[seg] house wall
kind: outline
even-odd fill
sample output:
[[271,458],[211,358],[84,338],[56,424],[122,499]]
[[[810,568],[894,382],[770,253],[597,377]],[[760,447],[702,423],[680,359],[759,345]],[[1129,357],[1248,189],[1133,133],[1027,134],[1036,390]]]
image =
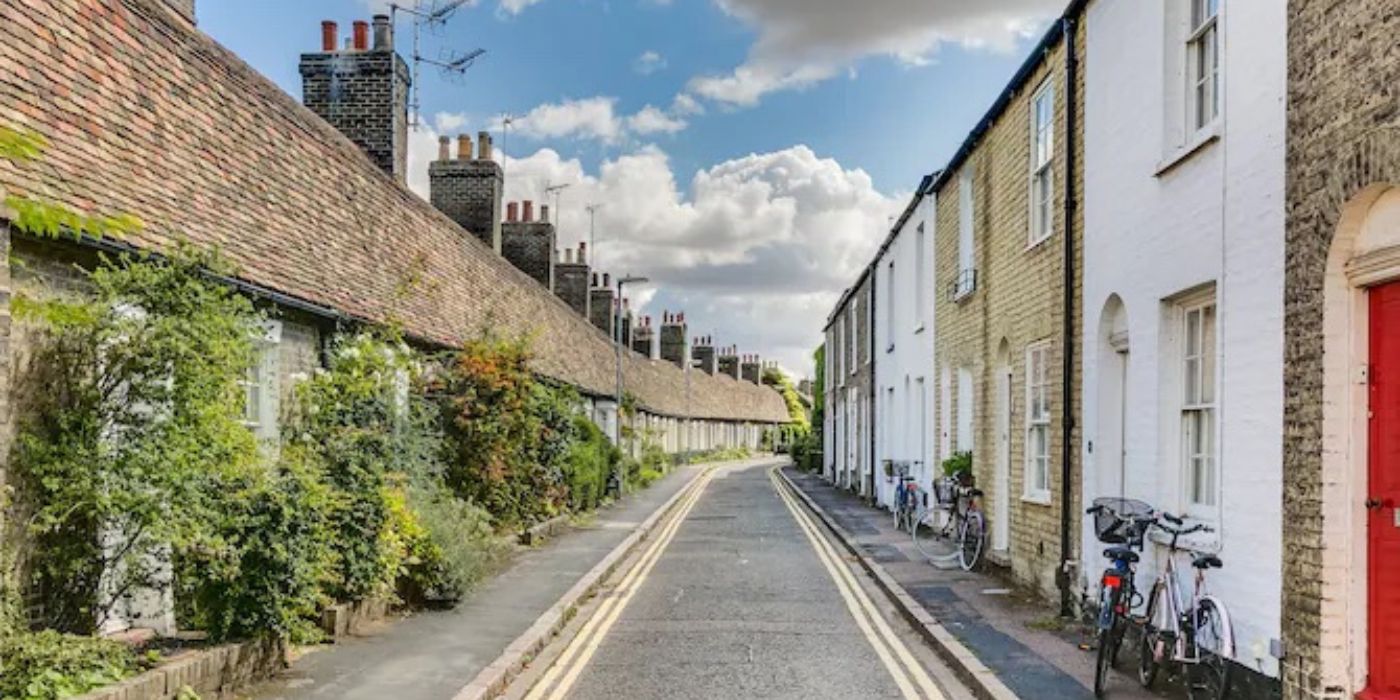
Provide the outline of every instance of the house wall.
[[[1358,255],[1396,253],[1393,240],[1388,248],[1370,247],[1379,242],[1360,229],[1371,205],[1400,185],[1400,98],[1400,57],[1395,39],[1400,33],[1400,17],[1392,0],[1350,0],[1344,3],[1292,0],[1287,3],[1287,142],[1283,440],[1282,633],[1287,654],[1282,669],[1285,698],[1350,698],[1365,687],[1368,663],[1366,517],[1362,502],[1367,496],[1365,427],[1358,438],[1354,425],[1365,425],[1365,386],[1355,380],[1367,364],[1364,340],[1364,283],[1345,273]],[[1393,280],[1400,267],[1393,263],[1373,271]]]
[[870,436],[874,425],[872,394],[874,377],[871,347],[872,279],[866,274],[853,290],[842,298],[831,314],[827,331],[827,362],[831,370],[828,410],[831,445],[829,460],[830,472],[826,477],[837,485],[873,499],[874,482],[873,453]]
[[[975,147],[966,161],[950,173],[937,199],[936,277],[941,283],[935,302],[938,330],[935,341],[939,386],[940,455],[971,445],[975,476],[989,521],[989,560],[1010,567],[1013,576],[1050,597],[1057,595],[1056,574],[1060,561],[1060,503],[1063,426],[1064,215],[1066,124],[1065,46],[1063,40],[1055,44]],[[1054,85],[1054,105],[1052,234],[1046,239],[1030,245],[1030,109],[1032,97],[1046,84]],[[1027,425],[1026,360],[1028,348],[1043,342],[1049,346],[1046,374],[1049,410],[1049,492],[1033,498],[1026,490],[1026,448]],[[950,288],[959,272],[960,179],[963,172],[972,172],[976,290],[955,301]],[[1009,430],[999,435],[997,408],[1001,396],[1009,396]],[[995,536],[998,512],[1007,508],[1007,539],[1003,549]],[[1078,333],[1080,315],[1077,303],[1072,324]],[[960,404],[970,395],[973,405],[969,410]],[[972,435],[960,434],[969,421]],[[1078,241],[1077,221],[1070,235]],[[999,476],[999,458],[1007,461]],[[1009,372],[1009,386],[999,378]],[[970,389],[959,384],[970,379]]]
[[[934,198],[923,198],[874,263],[875,311],[875,385],[876,449],[874,461],[878,503],[892,508],[898,479],[884,476],[885,460],[911,462],[910,471],[926,494],[932,486],[933,475],[941,473],[935,456],[934,411],[935,400],[934,355],[935,320],[933,310],[938,283],[933,258],[935,247]],[[919,226],[924,226],[924,252],[923,315],[917,314],[917,239]],[[892,296],[889,265],[894,264]]]
[[[1184,108],[1175,92],[1186,77],[1169,68],[1183,47],[1166,39],[1171,15],[1156,4],[1151,12],[1135,4],[1100,2],[1088,9],[1084,171],[1085,181],[1083,387],[1083,498],[1125,495],[1177,514],[1185,509],[1186,476],[1181,460],[1181,314],[1172,299],[1185,292],[1213,284],[1217,306],[1217,462],[1221,476],[1219,506],[1212,515],[1217,534],[1194,542],[1199,548],[1219,552],[1225,568],[1209,573],[1209,588],[1227,603],[1235,627],[1238,662],[1271,677],[1279,673],[1269,642],[1279,637],[1282,428],[1282,353],[1285,11],[1282,3],[1221,3],[1223,102],[1214,134],[1197,146],[1177,133]],[[1103,562],[1091,527],[1081,537],[1086,558],[1078,583],[1088,593]],[[1166,554],[1162,546],[1149,544],[1138,578],[1150,582]],[[1127,344],[1126,394],[1122,397],[1112,338]]]

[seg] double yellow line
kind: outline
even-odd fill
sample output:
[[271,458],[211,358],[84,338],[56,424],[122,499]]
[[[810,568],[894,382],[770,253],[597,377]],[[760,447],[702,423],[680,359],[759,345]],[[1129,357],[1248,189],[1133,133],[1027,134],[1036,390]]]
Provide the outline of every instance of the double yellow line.
[[907,700],[943,700],[945,696],[923,667],[889,625],[859,584],[832,544],[820,534],[816,525],[790,492],[788,485],[778,476],[776,467],[769,470],[769,476],[777,492],[810,542],[835,583],[853,618]]
[[560,656],[526,695],[526,700],[557,700],[567,695],[623,611],[661,556],[698,500],[713,474],[711,467],[687,487],[688,491],[676,509],[636,563],[568,645]]

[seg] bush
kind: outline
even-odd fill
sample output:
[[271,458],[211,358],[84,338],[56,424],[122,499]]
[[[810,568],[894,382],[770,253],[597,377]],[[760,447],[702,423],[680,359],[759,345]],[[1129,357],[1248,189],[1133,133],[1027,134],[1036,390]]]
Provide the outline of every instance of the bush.
[[955,477],[964,483],[969,483],[972,477],[973,455],[971,451],[960,451],[954,453],[942,462],[941,466],[945,476]]
[[53,631],[19,633],[0,638],[0,697],[9,700],[49,700],[74,696],[123,679],[141,670],[142,666],[135,654],[123,644],[107,640],[61,634]]
[[587,416],[577,412],[573,417],[574,432],[577,437],[572,443],[564,462],[565,480],[568,488],[570,508],[576,512],[588,510],[596,507],[605,495],[608,478],[618,466],[622,459],[622,454]]
[[398,583],[399,596],[406,602],[420,604],[432,601],[457,601],[496,568],[510,550],[509,542],[495,535],[490,515],[484,509],[456,498],[450,491],[436,484],[416,484],[401,491],[392,511],[405,547]]

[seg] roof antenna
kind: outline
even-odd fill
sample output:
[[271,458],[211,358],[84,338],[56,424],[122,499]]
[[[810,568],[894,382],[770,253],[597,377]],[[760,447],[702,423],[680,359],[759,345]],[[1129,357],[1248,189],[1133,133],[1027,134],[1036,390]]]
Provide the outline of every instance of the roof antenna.
[[422,63],[439,68],[442,74],[451,78],[464,75],[477,59],[486,53],[484,49],[478,48],[463,54],[452,51],[440,54],[438,59],[428,59],[421,54],[421,34],[423,29],[435,30],[443,27],[461,6],[467,4],[469,0],[413,0],[413,7],[390,3],[391,26],[396,26],[397,14],[403,12],[413,16],[412,87],[412,94],[409,107],[410,127],[416,130],[421,126],[420,113],[421,104],[420,89],[420,75]]
[[556,229],[562,224],[562,211],[560,207],[560,193],[564,190],[570,187],[570,183],[566,183],[555,185],[546,182],[546,186],[544,192],[546,198],[553,194],[554,198],[554,206]]

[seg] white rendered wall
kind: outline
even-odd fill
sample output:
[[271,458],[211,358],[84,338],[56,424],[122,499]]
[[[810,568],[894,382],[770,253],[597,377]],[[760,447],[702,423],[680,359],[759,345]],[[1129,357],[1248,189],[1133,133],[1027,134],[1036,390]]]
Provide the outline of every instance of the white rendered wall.
[[[1178,344],[1166,299],[1199,285],[1215,283],[1217,306],[1217,453],[1222,492],[1217,535],[1202,546],[1218,550],[1225,568],[1210,572],[1208,586],[1230,608],[1237,640],[1236,661],[1277,677],[1277,661],[1269,655],[1269,640],[1280,637],[1283,263],[1284,257],[1285,3],[1264,2],[1221,3],[1223,94],[1217,136],[1188,155],[1171,149],[1172,116],[1185,108],[1172,94],[1170,62],[1179,46],[1166,40],[1168,18],[1135,2],[1093,3],[1088,10],[1085,112],[1085,224],[1083,298],[1083,494],[1086,503],[1117,482],[1118,475],[1098,473],[1094,443],[1116,444],[1116,436],[1099,436],[1101,402],[1099,363],[1106,355],[1100,317],[1112,294],[1121,297],[1126,313],[1129,349],[1124,473],[1126,494],[1175,513],[1184,509],[1184,479],[1175,456],[1180,433],[1176,359],[1158,360]],[[1104,563],[1090,524],[1085,521],[1081,585],[1094,586]],[[1138,582],[1148,584],[1162,555],[1161,547],[1149,547]]]

